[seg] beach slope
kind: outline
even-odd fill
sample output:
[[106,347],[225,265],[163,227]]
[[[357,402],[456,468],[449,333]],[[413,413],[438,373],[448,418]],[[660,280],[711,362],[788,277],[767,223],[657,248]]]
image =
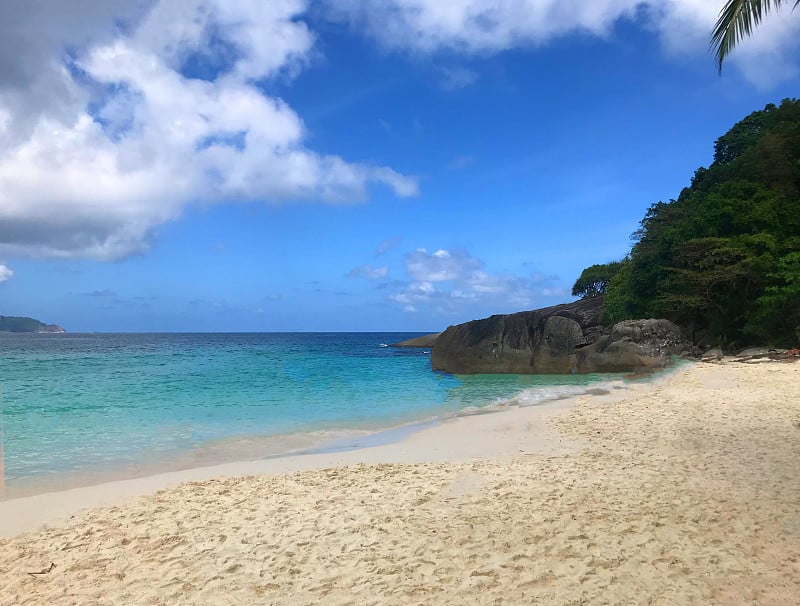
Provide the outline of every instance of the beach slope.
[[[189,482],[125,504],[82,513],[63,526],[0,541],[0,604],[172,604],[176,603],[385,604],[796,604],[800,589],[800,363],[694,364],[654,383],[602,396],[583,396],[566,412],[511,425],[514,448],[498,449],[504,413],[469,419],[470,427],[487,426],[484,458],[471,451],[437,462],[396,462]],[[536,424],[544,424],[569,447],[526,450],[521,434],[539,431]],[[436,431],[453,431],[460,423],[444,424]]]

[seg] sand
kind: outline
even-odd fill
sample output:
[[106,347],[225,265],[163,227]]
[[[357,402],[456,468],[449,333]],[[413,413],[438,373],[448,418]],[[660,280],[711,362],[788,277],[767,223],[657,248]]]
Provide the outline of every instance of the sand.
[[[0,540],[0,604],[799,604],[800,589],[800,363],[697,364],[650,385],[539,407],[458,419],[412,435],[401,443],[326,457],[336,468],[318,469],[326,455],[286,458],[284,472],[239,477],[233,473],[266,464],[258,462],[181,473],[229,475],[171,485],[187,476],[165,474],[156,480],[109,484],[100,489],[120,504],[83,512],[51,528]],[[43,520],[60,501],[72,503],[58,514],[99,501],[88,488],[0,503],[0,520],[11,514],[14,503],[23,502]],[[171,486],[154,494],[133,498],[161,484]]]

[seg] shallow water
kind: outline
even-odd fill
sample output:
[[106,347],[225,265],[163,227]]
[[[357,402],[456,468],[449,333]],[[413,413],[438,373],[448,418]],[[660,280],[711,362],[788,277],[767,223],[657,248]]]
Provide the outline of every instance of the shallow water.
[[484,375],[456,376],[430,371],[429,349],[397,349],[385,345],[418,335],[414,333],[274,333],[270,334],[92,334],[30,335],[0,334],[0,379],[5,437],[5,469],[7,485],[33,479],[145,465],[185,457],[187,453],[208,453],[208,460],[272,455],[298,448],[313,448],[350,435],[459,414],[470,414],[505,405],[530,405],[582,391],[589,384],[608,379],[609,375],[561,376]]

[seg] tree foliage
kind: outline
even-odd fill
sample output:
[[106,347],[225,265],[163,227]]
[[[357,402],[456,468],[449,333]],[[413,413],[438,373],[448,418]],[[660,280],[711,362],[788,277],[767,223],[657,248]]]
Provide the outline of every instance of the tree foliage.
[[584,299],[598,296],[604,294],[608,283],[619,271],[621,267],[621,262],[612,262],[605,264],[596,264],[583,270],[580,276],[573,286],[572,291],[572,296],[579,296]]
[[47,327],[44,323],[29,317],[0,316],[0,332],[36,332]]
[[[710,335],[719,344],[729,346],[757,343],[796,345],[800,340],[800,141],[800,101],[786,99],[778,106],[770,105],[744,119],[716,141],[714,161],[710,167],[697,170],[690,185],[674,200],[658,202],[649,207],[634,237],[635,243],[628,257],[604,283],[607,321],[647,317],[667,317],[697,334]],[[576,290],[585,274],[590,278],[599,266],[587,268],[576,283]]]

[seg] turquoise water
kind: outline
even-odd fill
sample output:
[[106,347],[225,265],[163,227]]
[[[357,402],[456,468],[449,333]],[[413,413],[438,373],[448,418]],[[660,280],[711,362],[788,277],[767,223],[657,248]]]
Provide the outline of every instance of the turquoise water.
[[413,336],[417,333],[284,333],[276,334],[104,334],[26,335],[0,334],[0,381],[5,429],[5,465],[7,482],[127,466],[145,461],[167,460],[187,451],[255,435],[265,444],[273,437],[310,432],[379,429],[489,406],[512,397],[525,404],[556,396],[606,377],[598,376],[548,376],[484,375],[459,377],[431,371],[428,349],[398,349],[384,346]]

